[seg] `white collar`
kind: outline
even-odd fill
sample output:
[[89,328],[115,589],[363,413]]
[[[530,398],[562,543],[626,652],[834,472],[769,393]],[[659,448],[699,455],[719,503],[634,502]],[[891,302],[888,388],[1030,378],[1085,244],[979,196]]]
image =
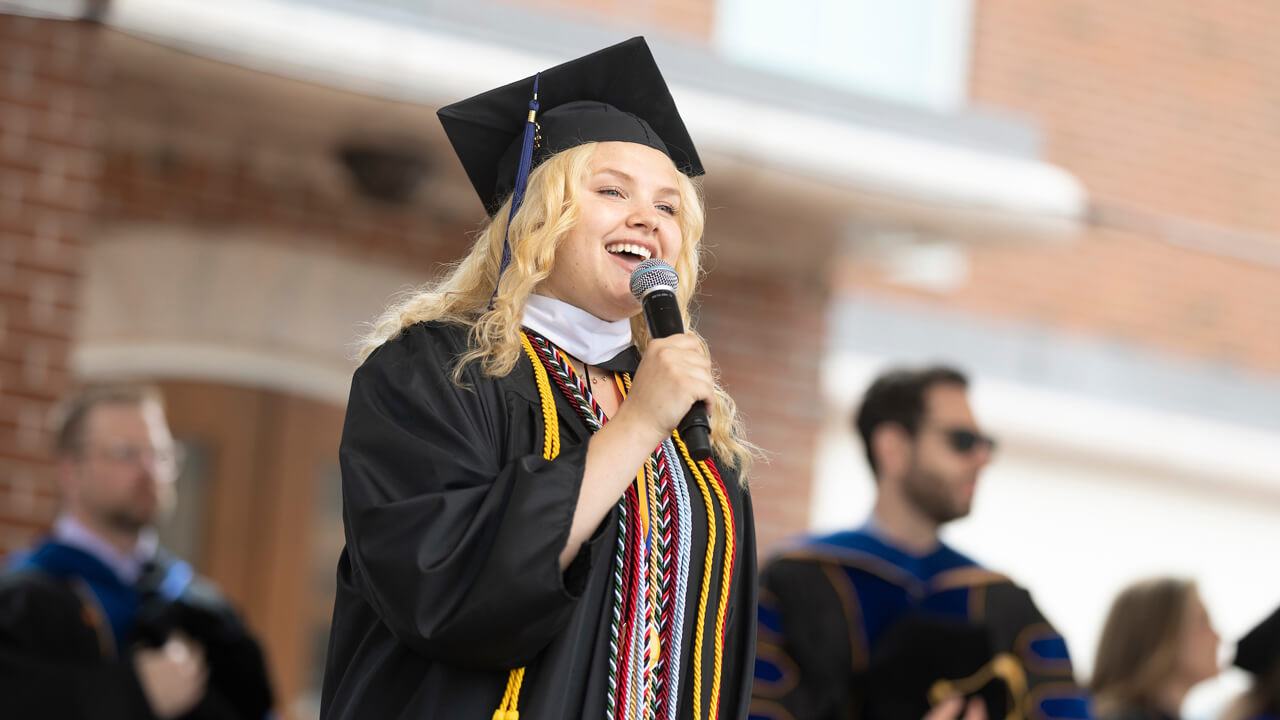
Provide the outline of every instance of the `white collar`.
[[598,365],[613,358],[633,344],[630,320],[605,321],[580,308],[553,298],[534,294],[529,297],[524,310],[522,321],[523,325],[542,335],[562,350],[589,365]]
[[70,514],[66,513],[59,516],[54,524],[52,534],[55,540],[88,553],[113,570],[123,583],[135,584],[141,575],[144,563],[155,556],[158,542],[154,529],[146,528],[140,533],[133,553],[124,553],[109,543]]

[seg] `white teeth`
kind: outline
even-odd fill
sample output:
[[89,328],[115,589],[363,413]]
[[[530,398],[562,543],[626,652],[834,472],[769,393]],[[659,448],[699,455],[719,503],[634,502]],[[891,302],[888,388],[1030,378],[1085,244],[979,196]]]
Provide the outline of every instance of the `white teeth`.
[[633,244],[625,243],[615,243],[606,246],[606,251],[613,253],[625,252],[637,255],[646,260],[651,257],[650,251],[645,247]]

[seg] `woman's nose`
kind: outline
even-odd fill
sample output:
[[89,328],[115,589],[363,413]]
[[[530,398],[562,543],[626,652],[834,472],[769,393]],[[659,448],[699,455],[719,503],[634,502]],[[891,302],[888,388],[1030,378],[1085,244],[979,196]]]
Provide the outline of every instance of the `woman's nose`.
[[649,229],[654,229],[657,225],[657,209],[644,204],[637,204],[632,210],[629,219],[629,224],[634,227],[643,227]]

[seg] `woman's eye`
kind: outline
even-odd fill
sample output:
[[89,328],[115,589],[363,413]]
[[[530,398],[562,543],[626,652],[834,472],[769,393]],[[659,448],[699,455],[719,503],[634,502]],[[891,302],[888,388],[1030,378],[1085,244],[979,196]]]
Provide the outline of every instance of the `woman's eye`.
[[660,211],[670,215],[674,216],[678,214],[677,208],[671,205],[667,204],[660,204],[656,206]]
[[598,191],[601,194],[619,197],[621,197],[621,193],[618,189],[614,188],[604,188]]

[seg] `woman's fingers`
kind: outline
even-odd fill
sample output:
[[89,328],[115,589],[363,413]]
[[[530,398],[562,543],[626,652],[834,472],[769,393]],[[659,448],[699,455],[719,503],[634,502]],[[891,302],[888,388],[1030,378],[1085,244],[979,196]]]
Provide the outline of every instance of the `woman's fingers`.
[[694,335],[682,334],[651,341],[634,378],[631,392],[624,404],[634,411],[644,413],[665,433],[674,428],[693,403],[700,400],[708,403],[709,410],[714,400],[714,382],[710,362],[700,341]]

